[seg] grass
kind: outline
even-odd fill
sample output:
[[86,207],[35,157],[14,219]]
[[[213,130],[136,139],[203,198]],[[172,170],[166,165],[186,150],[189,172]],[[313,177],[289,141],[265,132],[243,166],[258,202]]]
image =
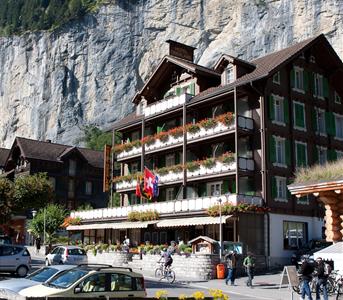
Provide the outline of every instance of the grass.
[[343,179],[343,159],[340,160],[329,162],[324,165],[316,165],[310,168],[303,168],[296,172],[294,184],[295,183],[315,182],[322,181],[333,181]]

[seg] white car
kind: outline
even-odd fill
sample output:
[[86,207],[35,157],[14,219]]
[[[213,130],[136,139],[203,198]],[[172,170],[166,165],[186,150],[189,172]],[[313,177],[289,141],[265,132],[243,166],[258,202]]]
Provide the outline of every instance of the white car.
[[104,265],[81,265],[73,269],[67,270],[45,283],[21,290],[19,294],[26,297],[52,297],[75,298],[103,298],[107,299],[112,298],[139,298],[146,297],[146,292],[144,282],[144,278],[141,274],[133,272],[131,268],[121,268]]
[[60,264],[76,264],[74,265],[82,264],[86,264],[88,261],[86,252],[81,248],[76,246],[59,246],[55,248],[54,248],[52,252],[47,255],[45,261],[46,266]]

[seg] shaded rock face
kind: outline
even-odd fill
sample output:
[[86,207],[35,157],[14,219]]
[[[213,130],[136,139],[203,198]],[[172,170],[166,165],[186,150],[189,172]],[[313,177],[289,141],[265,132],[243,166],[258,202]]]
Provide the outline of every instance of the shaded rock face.
[[85,125],[94,124],[103,128],[110,128],[111,124],[133,110],[131,99],[169,49],[165,40],[172,39],[196,47],[195,62],[211,67],[223,52],[249,60],[283,48],[309,37],[324,33],[340,57],[343,57],[343,2],[338,0],[249,0],[244,1],[228,0],[118,0],[107,3],[96,14],[87,16],[77,22],[73,22],[53,33],[43,32],[28,34],[18,37],[0,38],[0,146],[10,147],[15,136],[23,136],[42,140],[49,139],[55,142],[74,144],[82,135],[82,130]]

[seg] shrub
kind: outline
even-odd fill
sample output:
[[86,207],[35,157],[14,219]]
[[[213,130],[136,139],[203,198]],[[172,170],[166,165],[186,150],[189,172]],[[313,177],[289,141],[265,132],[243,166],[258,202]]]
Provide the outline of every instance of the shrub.
[[202,165],[206,167],[206,168],[210,168],[213,167],[216,163],[215,159],[213,158],[209,158],[205,160],[202,162]]
[[188,162],[186,165],[187,170],[191,172],[192,172],[200,168],[200,165],[198,161],[194,161],[192,162]]
[[136,140],[131,143],[133,147],[140,147],[142,144],[141,140]]
[[216,116],[216,120],[222,123],[227,126],[232,125],[234,118],[234,114],[232,112],[228,112],[226,113],[221,115],[217,117]]
[[180,164],[176,165],[175,165],[171,167],[170,166],[170,171],[176,173],[182,172],[183,170],[183,166]]
[[199,123],[201,127],[205,128],[203,129],[208,129],[213,128],[217,125],[217,121],[215,119],[211,118],[207,119],[202,120],[200,123]]
[[200,125],[198,124],[189,124],[189,126],[188,124],[186,128],[187,132],[188,132],[193,134],[199,131],[200,131]]
[[184,253],[191,254],[192,252],[192,248],[191,247],[187,247],[184,249]]
[[235,158],[234,154],[230,152],[228,152],[224,153],[220,158],[220,162],[221,161],[226,164],[230,164],[230,163],[234,162]]

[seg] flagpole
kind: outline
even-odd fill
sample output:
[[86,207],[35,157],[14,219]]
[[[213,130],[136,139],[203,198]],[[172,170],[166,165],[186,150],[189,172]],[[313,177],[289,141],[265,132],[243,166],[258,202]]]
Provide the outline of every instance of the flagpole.
[[[145,151],[145,143],[142,143],[142,147],[141,164],[141,172],[143,175],[144,171],[144,167]],[[141,134],[142,140],[144,139],[145,135],[145,120],[144,115],[143,113],[142,122],[142,130]],[[143,204],[143,199],[142,194],[141,192],[140,203],[141,204]]]

